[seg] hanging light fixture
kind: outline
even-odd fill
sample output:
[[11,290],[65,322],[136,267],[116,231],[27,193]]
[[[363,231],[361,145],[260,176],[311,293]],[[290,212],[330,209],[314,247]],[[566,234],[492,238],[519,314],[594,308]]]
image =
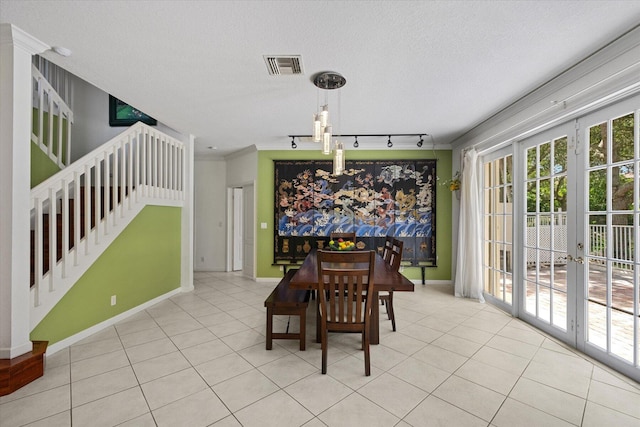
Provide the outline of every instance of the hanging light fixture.
[[329,112],[328,91],[341,88],[346,83],[346,79],[339,73],[328,71],[316,74],[313,79],[313,82],[316,87],[325,91],[325,95],[324,104],[320,107],[320,111],[314,114],[312,141],[322,143],[322,154],[329,155],[332,151],[332,145],[333,129],[329,120]]
[[345,169],[345,164],[344,146],[342,142],[336,141],[335,145],[333,165],[333,173],[336,177],[342,175]]

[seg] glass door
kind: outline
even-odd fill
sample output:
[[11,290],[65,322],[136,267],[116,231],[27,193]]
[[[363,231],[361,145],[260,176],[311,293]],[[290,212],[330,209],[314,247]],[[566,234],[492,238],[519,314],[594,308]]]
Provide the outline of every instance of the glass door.
[[585,327],[578,343],[580,349],[638,380],[640,376],[639,359],[640,326],[639,321],[639,277],[640,273],[638,239],[640,227],[639,185],[640,181],[639,122],[640,96],[579,119],[580,134],[586,143],[578,162],[582,165],[581,178],[586,184],[583,214],[585,241],[585,251],[584,262],[581,266],[585,277],[582,287],[579,308]]
[[578,273],[575,260],[582,262],[581,246],[575,234],[577,180],[568,171],[575,168],[575,124],[569,123],[529,138],[521,143],[521,159],[520,178],[524,192],[521,202],[523,206],[522,233],[523,250],[521,267],[522,277],[522,290],[519,309],[520,317],[568,343],[576,345],[576,289],[575,285]]

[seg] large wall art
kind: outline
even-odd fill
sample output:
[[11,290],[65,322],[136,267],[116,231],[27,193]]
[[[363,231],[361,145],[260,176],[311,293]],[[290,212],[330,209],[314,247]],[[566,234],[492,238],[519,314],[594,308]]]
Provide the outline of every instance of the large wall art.
[[436,189],[436,160],[388,160],[384,161],[347,161],[345,174],[338,176],[332,176],[332,161],[274,161],[275,171],[275,226],[274,262],[303,260],[310,249],[328,247],[330,232],[356,232],[357,249],[373,249],[381,252],[385,236],[393,236],[404,241],[403,260],[407,265],[436,266],[435,211]]

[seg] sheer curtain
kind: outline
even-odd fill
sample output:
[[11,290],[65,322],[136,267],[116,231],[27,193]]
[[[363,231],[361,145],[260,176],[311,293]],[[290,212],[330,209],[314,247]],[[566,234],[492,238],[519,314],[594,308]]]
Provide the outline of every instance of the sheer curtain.
[[482,264],[481,235],[482,217],[478,186],[478,174],[477,163],[478,157],[476,151],[472,148],[466,152],[463,159],[459,225],[458,246],[455,285],[455,296],[476,299],[483,303]]

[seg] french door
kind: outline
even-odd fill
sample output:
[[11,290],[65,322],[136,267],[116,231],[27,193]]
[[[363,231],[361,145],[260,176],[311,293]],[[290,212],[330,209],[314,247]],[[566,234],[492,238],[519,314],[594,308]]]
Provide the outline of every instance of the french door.
[[521,283],[518,310],[520,317],[635,379],[640,379],[640,249],[636,243],[640,237],[640,95],[629,99],[521,141],[519,148],[519,165],[517,175],[522,193],[520,199],[522,252],[520,268]]

